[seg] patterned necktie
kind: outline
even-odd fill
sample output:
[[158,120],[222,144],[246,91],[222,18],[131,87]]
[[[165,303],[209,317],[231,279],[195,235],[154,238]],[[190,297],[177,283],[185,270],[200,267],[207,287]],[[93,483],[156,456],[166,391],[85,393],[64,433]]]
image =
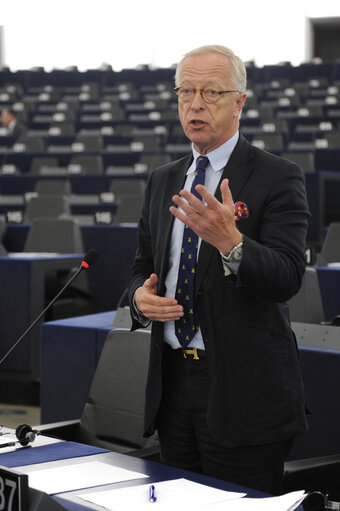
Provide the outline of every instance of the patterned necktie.
[[[175,321],[175,332],[179,342],[184,347],[188,346],[198,329],[198,321],[194,311],[194,299],[196,264],[198,245],[198,237],[196,233],[186,225],[184,227],[179,269],[175,298],[184,308],[184,315],[179,320]],[[205,176],[205,170],[209,162],[207,157],[200,156],[197,160],[197,166],[195,172],[195,177],[190,192],[200,199],[201,197],[194,188],[198,184],[204,184]]]

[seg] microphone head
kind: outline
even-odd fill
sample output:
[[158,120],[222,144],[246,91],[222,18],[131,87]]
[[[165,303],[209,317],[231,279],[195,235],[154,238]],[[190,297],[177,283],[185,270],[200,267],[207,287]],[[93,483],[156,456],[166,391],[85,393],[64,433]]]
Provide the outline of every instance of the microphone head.
[[87,268],[91,265],[97,260],[98,256],[99,255],[97,250],[93,249],[90,249],[85,256],[82,262],[82,267],[83,265],[86,269]]

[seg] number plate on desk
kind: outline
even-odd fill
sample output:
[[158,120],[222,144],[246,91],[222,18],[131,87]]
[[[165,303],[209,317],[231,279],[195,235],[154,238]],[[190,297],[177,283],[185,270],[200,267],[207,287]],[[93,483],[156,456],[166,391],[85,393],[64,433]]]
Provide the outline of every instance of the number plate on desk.
[[0,466],[0,511],[28,511],[28,475],[19,473],[17,471]]

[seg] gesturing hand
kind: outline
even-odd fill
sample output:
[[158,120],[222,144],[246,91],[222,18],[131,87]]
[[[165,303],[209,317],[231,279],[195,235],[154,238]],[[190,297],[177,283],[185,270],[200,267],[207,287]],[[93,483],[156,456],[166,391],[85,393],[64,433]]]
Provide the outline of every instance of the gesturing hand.
[[[242,241],[242,235],[236,228],[234,217],[234,203],[230,189],[228,179],[224,179],[221,184],[220,188],[222,197],[222,204],[204,185],[197,185],[196,190],[202,196],[204,203],[187,190],[181,190],[178,195],[173,196],[172,200],[178,207],[171,206],[170,211],[174,216],[187,225],[199,236],[205,241],[216,247],[221,253],[225,254],[229,253],[234,246]],[[182,208],[182,212],[177,208]]]
[[157,295],[157,289],[158,277],[154,272],[144,283],[143,285],[136,290],[134,297],[135,303],[139,311],[150,320],[159,321],[163,322],[176,320],[183,315],[183,307],[178,304],[177,300],[171,298],[163,297]]

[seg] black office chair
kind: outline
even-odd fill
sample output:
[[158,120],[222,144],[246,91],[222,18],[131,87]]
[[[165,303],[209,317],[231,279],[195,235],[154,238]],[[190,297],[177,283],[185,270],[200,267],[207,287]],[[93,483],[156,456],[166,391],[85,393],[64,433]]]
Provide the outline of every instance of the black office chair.
[[170,162],[171,160],[169,156],[164,154],[142,154],[140,158],[139,163],[145,165],[145,172],[149,172],[165,164]]
[[329,150],[330,149],[339,149],[340,147],[340,132],[333,132],[329,133],[325,133],[324,137],[327,141]]
[[43,169],[54,169],[58,167],[58,159],[55,157],[33,157],[32,160],[30,167],[30,172],[33,173],[37,174],[41,173],[42,168]]
[[56,124],[51,124],[48,131],[48,134],[52,136],[72,136],[74,135],[76,131],[74,123],[54,123]]
[[315,172],[315,159],[314,154],[311,150],[306,152],[287,152],[282,154],[283,157],[295,163],[300,166],[303,171],[307,173],[310,172]]
[[[84,254],[84,249],[80,225],[72,218],[37,218],[32,221],[26,240],[24,247],[24,252],[45,253],[74,254]],[[53,320],[92,313],[92,296],[88,280],[88,275],[83,272],[78,276],[61,296],[53,305],[45,317],[45,321]],[[46,273],[45,278],[45,298],[46,304],[56,296],[56,295],[73,275],[78,268],[76,267],[71,270],[53,270]]]
[[131,142],[130,148],[131,147],[132,148],[140,146],[141,150],[141,152],[145,151],[154,152],[158,152],[160,149],[160,141],[158,137],[156,136],[150,136],[152,137],[144,136],[136,136]]
[[147,438],[143,438],[143,432],[145,393],[149,357],[151,332],[146,330],[132,332],[128,329],[115,329],[108,333],[94,376],[87,401],[80,420],[68,421],[40,426],[39,428],[43,434],[105,448],[117,452],[150,459],[158,459],[159,447],[157,435]]
[[109,186],[109,191],[114,192],[116,197],[120,197],[123,195],[143,195],[144,190],[145,186],[145,181],[137,177],[133,179],[113,179]]
[[76,221],[71,217],[67,218],[34,218],[29,229],[24,248],[24,252],[48,252],[64,254],[69,253],[76,253],[83,254],[84,250],[81,232],[80,228]]
[[260,135],[256,135],[252,140],[252,144],[253,144],[261,149],[264,149],[268,151],[276,151],[280,152],[284,150],[285,146],[284,141],[284,136],[280,133],[263,133]]
[[26,220],[30,222],[36,218],[56,218],[62,215],[70,215],[71,213],[68,198],[64,196],[56,195],[40,195],[37,197],[32,197],[27,204],[25,214]]
[[102,157],[98,155],[78,155],[73,157],[72,158],[70,164],[68,167],[70,173],[94,174],[101,174],[103,171],[103,164]]
[[320,254],[317,255],[317,266],[326,266],[330,263],[340,262],[340,222],[334,222],[329,225],[326,236],[323,243]]
[[35,187],[35,192],[42,195],[50,195],[67,196],[71,194],[71,183],[67,179],[49,180],[40,180],[36,182]]
[[78,135],[74,143],[74,148],[79,151],[98,152],[102,150],[103,146],[102,138],[101,135]]
[[40,137],[34,136],[27,136],[23,135],[25,136],[20,137],[17,141],[13,146],[13,151],[16,152],[44,152],[45,148],[44,140]]
[[306,269],[299,292],[292,298],[288,302],[291,321],[305,323],[320,323],[325,320],[325,316],[319,283],[318,276],[315,268],[310,267],[306,267]]
[[139,221],[142,207],[143,199],[143,194],[126,194],[119,197],[119,202],[117,212],[115,216],[115,223],[136,223]]

